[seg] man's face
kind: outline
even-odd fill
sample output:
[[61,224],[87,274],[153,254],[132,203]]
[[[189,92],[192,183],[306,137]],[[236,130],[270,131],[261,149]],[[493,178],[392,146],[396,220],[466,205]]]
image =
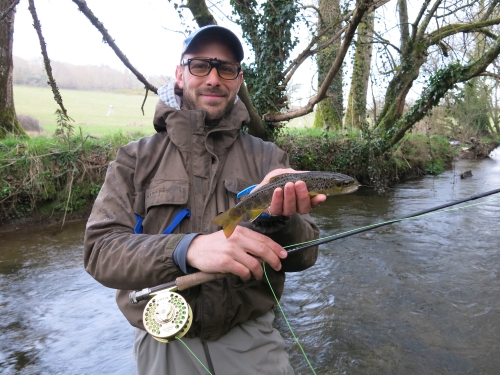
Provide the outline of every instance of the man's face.
[[[183,109],[190,110],[205,110],[207,121],[219,119],[232,108],[238,91],[242,82],[242,72],[240,72],[237,78],[233,80],[228,80],[220,78],[215,67],[207,76],[199,77],[192,75],[187,66],[177,66],[176,73],[176,78],[177,84],[183,91]],[[227,46],[219,41],[207,39],[203,43],[184,55],[182,59],[197,58],[214,58],[229,62],[237,63],[233,54]]]

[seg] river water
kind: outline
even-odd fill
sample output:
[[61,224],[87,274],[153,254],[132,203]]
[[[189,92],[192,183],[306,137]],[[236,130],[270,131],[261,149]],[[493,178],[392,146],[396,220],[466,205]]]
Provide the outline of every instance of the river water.
[[[300,273],[288,274],[282,305],[287,318],[317,374],[498,374],[500,367],[500,257],[499,249],[500,198],[498,194],[471,203],[487,202],[479,205],[393,224],[322,245],[316,266]],[[114,291],[97,284],[82,268],[82,242],[85,222],[66,224],[63,229],[55,227],[0,233],[0,374],[135,374],[135,364],[132,353],[133,329],[120,314],[114,302]],[[323,236],[330,235],[403,216],[500,187],[500,160],[487,159],[480,161],[458,161],[452,170],[435,177],[428,177],[400,184],[382,197],[367,187],[347,196],[329,198],[326,204],[312,211]],[[287,341],[292,363],[297,374],[313,374],[278,310],[276,325]],[[473,177],[460,179],[459,174],[467,170],[472,170]]]

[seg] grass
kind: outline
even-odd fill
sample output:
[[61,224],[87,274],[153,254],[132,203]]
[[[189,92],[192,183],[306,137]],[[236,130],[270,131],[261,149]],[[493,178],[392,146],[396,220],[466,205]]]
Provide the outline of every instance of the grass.
[[[152,124],[155,106],[159,98],[155,94],[149,93],[148,98],[144,106],[144,117],[141,110],[144,95],[140,95],[105,92],[69,90],[60,90],[65,108],[68,110],[68,115],[75,121],[71,124],[75,127],[75,133],[79,133],[78,127],[82,128],[83,134],[91,134],[97,136],[109,135],[118,131],[148,134],[153,134],[155,131]],[[14,90],[14,97],[17,115],[28,115],[38,120],[48,136],[53,135],[56,128],[56,120],[55,111],[59,108],[53,97],[52,91],[48,88],[41,88],[15,85]],[[109,106],[113,105],[113,113],[108,114]]]
[[[84,135],[89,134],[100,136],[109,135],[117,131],[142,133],[146,136],[155,132],[152,124],[155,106],[158,100],[156,94],[150,93],[144,107],[144,117],[140,109],[145,95],[90,91],[72,90],[60,90],[63,99],[63,103],[70,117],[76,121],[72,124],[75,128],[75,133],[79,133],[78,127],[81,127]],[[56,118],[54,114],[58,106],[53,98],[51,88],[42,88],[14,85],[14,94],[17,115],[28,115],[38,120],[48,136],[53,135],[56,128]],[[313,128],[315,112],[293,119],[286,123],[286,129],[296,129]],[[107,116],[110,104],[113,106],[113,113]]]

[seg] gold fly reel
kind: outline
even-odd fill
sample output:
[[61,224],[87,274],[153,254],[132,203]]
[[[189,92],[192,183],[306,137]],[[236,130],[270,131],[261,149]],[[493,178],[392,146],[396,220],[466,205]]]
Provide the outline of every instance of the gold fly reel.
[[174,341],[176,337],[181,338],[188,332],[193,320],[193,316],[191,308],[184,298],[179,294],[166,290],[157,293],[147,304],[143,313],[143,321],[147,332],[155,339],[161,342],[168,343]]

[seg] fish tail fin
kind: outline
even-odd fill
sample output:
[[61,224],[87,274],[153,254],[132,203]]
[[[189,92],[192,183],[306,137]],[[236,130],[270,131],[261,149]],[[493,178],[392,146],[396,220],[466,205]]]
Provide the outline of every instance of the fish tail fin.
[[251,210],[250,213],[250,220],[248,221],[252,222],[258,217],[262,214],[263,210],[261,209],[257,209],[255,210]]
[[226,238],[229,238],[234,231],[239,221],[242,219],[243,215],[242,215],[238,217],[234,217],[231,213],[231,209],[230,209],[220,214],[211,221],[211,222],[217,225],[222,227]]

